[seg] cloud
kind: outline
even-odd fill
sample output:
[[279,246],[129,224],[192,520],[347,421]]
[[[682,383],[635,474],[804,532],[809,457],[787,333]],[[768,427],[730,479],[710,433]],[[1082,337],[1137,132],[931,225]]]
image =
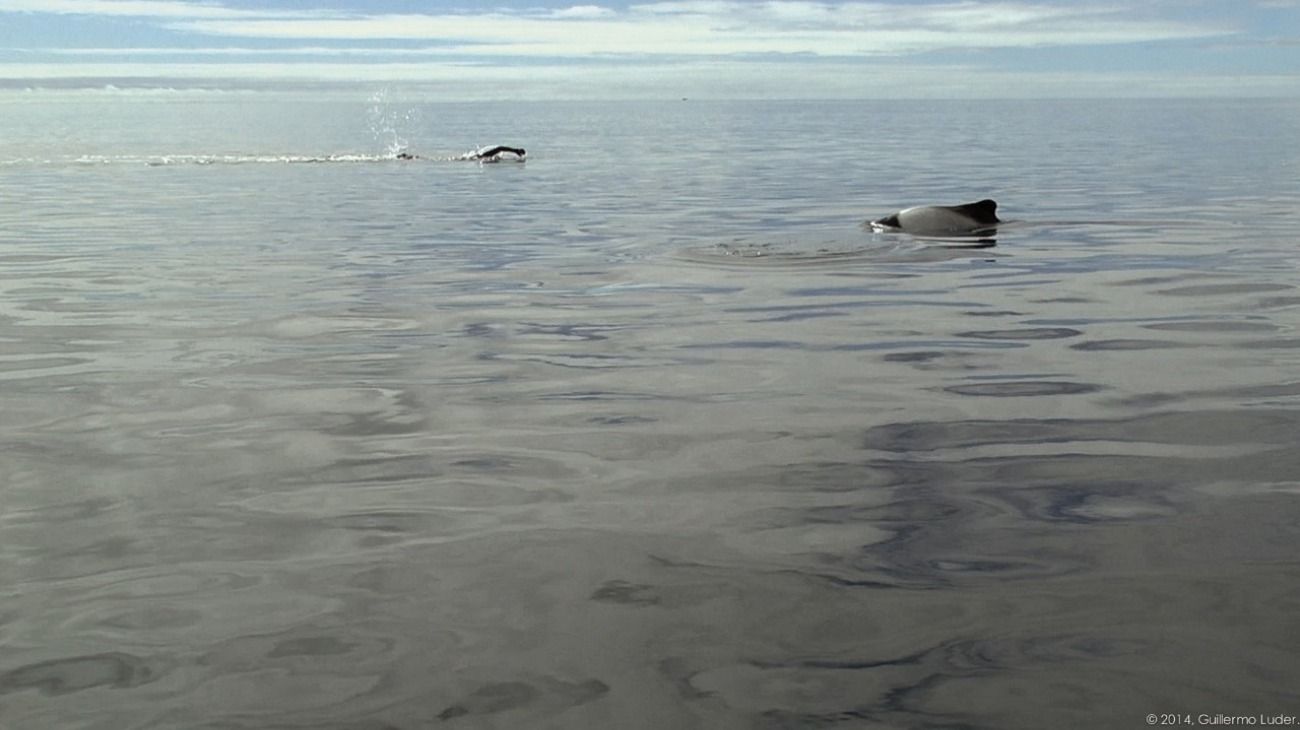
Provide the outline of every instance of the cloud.
[[278,17],[319,17],[329,11],[282,12],[233,8],[215,3],[184,2],[177,0],[0,0],[0,12],[42,13],[46,14],[152,18],[157,19],[244,19]]
[[1114,44],[1228,36],[1233,32],[1222,25],[1147,18],[1118,6],[1033,2],[962,0],[921,4],[902,2],[817,2],[810,0],[768,0],[760,3],[729,0],[668,0],[636,4],[623,9],[587,4],[549,10],[492,9],[460,12],[412,13],[347,12],[311,8],[300,10],[253,10],[206,2],[175,0],[0,0],[0,12],[16,12],[139,17],[173,31],[218,37],[288,41],[423,41],[457,49],[464,54],[526,57],[707,56],[782,54],[833,57],[897,56],[937,50],[1048,47]]
[[425,40],[458,46],[467,53],[530,56],[798,54],[847,57],[909,54],[944,49],[978,49],[1097,45],[1225,36],[1233,32],[1221,26],[1139,18],[1115,8],[964,0],[957,2],[919,5],[866,2],[830,3],[784,0],[757,3],[720,0],[691,0],[634,5],[621,12],[597,6],[578,6],[544,15],[498,10],[474,13],[414,14],[376,14],[344,18],[194,18],[167,23],[173,29],[214,36],[288,40]]
[[576,6],[563,9],[555,10],[549,13],[550,17],[561,18],[594,18],[609,17],[614,15],[614,11],[610,9],[598,6],[588,5]]
[[[0,62],[0,89],[51,83],[66,87],[125,79],[129,83],[232,88],[393,82],[463,98],[576,98],[714,96],[853,97],[961,97],[1178,95],[1294,93],[1295,75],[1214,76],[1171,67],[1168,73],[1135,70],[1038,72],[998,64],[1008,56],[1023,64],[1023,54],[978,53],[963,57],[976,65],[909,64],[906,59],[930,52],[1098,46],[1194,39],[1222,44],[1295,42],[1289,38],[1261,39],[1219,19],[1182,20],[1159,17],[1156,6],[1123,6],[1049,0],[897,0],[825,2],[810,0],[661,0],[623,6],[588,4],[510,9],[496,2],[472,10],[381,13],[354,1],[352,10],[319,8],[304,0],[291,9],[258,9],[188,0],[0,0],[0,24],[8,13],[91,16],[130,19],[115,26],[185,33],[173,48],[151,45],[157,34],[118,35],[125,47],[0,49],[12,59],[35,63]],[[1255,0],[1279,8],[1300,0]],[[1115,64],[1097,63],[1093,69],[1113,69]]]
[[46,49],[43,53],[63,57],[147,57],[151,56],[212,57],[258,56],[265,57],[283,56],[288,57],[317,56],[360,57],[384,58],[389,57],[444,57],[459,53],[446,47],[435,46],[419,47],[333,46],[295,46],[261,47],[222,46],[218,47],[89,47]]

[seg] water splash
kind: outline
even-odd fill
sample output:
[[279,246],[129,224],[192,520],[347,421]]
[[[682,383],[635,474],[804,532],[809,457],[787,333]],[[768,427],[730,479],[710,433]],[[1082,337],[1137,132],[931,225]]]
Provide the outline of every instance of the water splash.
[[388,156],[394,156],[407,149],[409,141],[407,136],[411,127],[420,120],[418,109],[412,108],[401,109],[394,106],[390,98],[390,92],[387,87],[372,94],[369,99],[368,118],[368,127],[372,136]]

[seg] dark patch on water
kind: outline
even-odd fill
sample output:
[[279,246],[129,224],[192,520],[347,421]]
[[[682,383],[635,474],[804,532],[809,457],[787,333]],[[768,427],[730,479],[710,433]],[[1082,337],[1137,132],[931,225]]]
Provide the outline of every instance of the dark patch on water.
[[539,693],[532,685],[521,682],[499,682],[480,687],[458,702],[446,708],[438,714],[437,718],[444,721],[467,715],[486,715],[522,707],[534,701]]
[[866,430],[863,448],[899,452],[978,447],[995,444],[1035,444],[1102,441],[1203,445],[1226,443],[1290,443],[1300,428],[1300,411],[1275,408],[1247,411],[1227,409],[1194,411],[1176,411],[1113,419],[1024,419],[908,422],[882,425]]
[[922,351],[918,352],[911,352],[891,353],[887,354],[882,357],[883,361],[892,362],[921,363],[934,361],[948,356],[948,353],[940,351]]
[[961,510],[954,505],[929,500],[905,499],[882,505],[841,505],[811,508],[795,513],[794,524],[846,524],[862,522],[872,522],[891,523],[898,522],[913,523],[941,521],[957,517]]
[[1005,317],[1024,316],[1024,312],[1013,310],[975,310],[961,313],[967,316],[978,317]]
[[607,582],[591,594],[590,598],[595,601],[631,605],[649,606],[659,604],[661,599],[656,593],[654,586],[630,583],[622,580],[612,580]]
[[482,471],[497,471],[511,468],[515,464],[509,459],[502,456],[484,456],[480,457],[456,460],[450,463],[453,466]]
[[493,682],[480,686],[458,701],[442,710],[436,717],[445,722],[468,716],[482,716],[517,710],[527,707],[557,713],[597,700],[611,691],[609,685],[597,679],[571,682],[550,678],[541,678],[536,684],[522,681]]
[[1176,513],[1178,509],[1162,492],[1159,486],[1148,483],[1110,482],[1059,486],[1049,485],[1012,490],[998,489],[981,490],[988,498],[1004,502],[1013,506],[1027,519],[1088,525],[1152,520],[1166,518]]
[[955,336],[979,339],[1010,340],[1048,340],[1074,337],[1084,334],[1079,330],[1070,328],[1058,327],[1056,328],[1031,328],[958,332]]
[[1242,282],[1225,284],[1197,285],[1156,291],[1155,293],[1171,296],[1202,297],[1224,295],[1262,293],[1289,290],[1295,287],[1287,284],[1273,284],[1253,282]]
[[620,325],[604,324],[556,324],[520,323],[519,335],[539,335],[569,340],[592,342],[608,340],[608,333],[624,328]]
[[267,654],[268,658],[294,657],[301,656],[323,656],[347,654],[352,652],[356,648],[355,644],[343,641],[333,636],[313,636],[288,639],[276,643],[273,649]]
[[1203,320],[1164,322],[1143,325],[1144,329],[1184,332],[1251,332],[1274,331],[1279,328],[1275,325],[1267,322],[1249,321],[1229,319],[1217,319],[1215,320]]
[[690,344],[681,346],[687,349],[806,349],[806,344],[798,341],[778,340],[738,340],[734,341]]
[[1247,341],[1233,343],[1232,346],[1240,349],[1259,350],[1283,350],[1300,349],[1300,338],[1276,338],[1272,339]]
[[1071,345],[1071,349],[1088,352],[1093,351],[1136,351],[1185,348],[1193,346],[1186,343],[1158,340],[1130,339],[1109,339],[1105,340],[1092,340]]
[[643,416],[633,415],[621,415],[619,416],[595,416],[587,419],[587,422],[595,424],[613,426],[650,424],[656,422],[658,419]]
[[976,383],[944,387],[944,391],[964,396],[1007,397],[1060,396],[1092,393],[1101,390],[1101,386],[1093,384],[1064,381],[1009,381],[1005,382]]
[[62,695],[97,688],[124,689],[137,687],[157,680],[161,675],[160,668],[137,656],[120,652],[91,655],[51,660],[22,666],[0,674],[0,695],[34,688],[46,695]]

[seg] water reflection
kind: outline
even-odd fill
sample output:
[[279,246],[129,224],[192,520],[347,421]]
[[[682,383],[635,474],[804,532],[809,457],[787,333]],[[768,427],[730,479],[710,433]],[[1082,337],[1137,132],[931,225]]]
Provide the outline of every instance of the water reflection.
[[675,253],[682,260],[708,266],[755,267],[827,267],[852,265],[863,262],[890,263],[945,261],[992,254],[986,250],[996,248],[997,241],[992,239],[956,242],[898,237],[843,238],[841,234],[816,235],[802,234],[798,239],[784,242],[737,240],[704,247],[687,247]]
[[[806,170],[766,177],[712,150],[685,163],[638,151],[639,167],[573,155],[487,175],[451,165],[273,165],[37,168],[4,189],[13,204],[2,211],[0,459],[0,716],[7,727],[200,728],[647,727],[704,728],[1136,726],[1151,711],[1274,712],[1296,702],[1297,526],[1300,423],[1292,214],[1277,214],[1253,228],[1220,223],[1259,219],[1257,197],[1234,197],[1209,214],[1194,200],[1107,194],[1110,171],[1086,166],[1055,188],[1044,156],[1016,152],[1041,218],[1067,220],[1083,202],[1120,208],[1107,225],[1007,226],[993,248],[964,249],[860,235],[861,195],[845,198],[845,164],[764,157],[768,171]],[[954,177],[946,167],[890,181],[890,195],[912,195]],[[663,117],[674,138],[694,145],[694,127]],[[1165,208],[1209,218],[1169,227]],[[992,171],[971,167],[963,179],[987,187]],[[823,112],[781,108],[815,127]],[[483,200],[512,202],[485,215]]]

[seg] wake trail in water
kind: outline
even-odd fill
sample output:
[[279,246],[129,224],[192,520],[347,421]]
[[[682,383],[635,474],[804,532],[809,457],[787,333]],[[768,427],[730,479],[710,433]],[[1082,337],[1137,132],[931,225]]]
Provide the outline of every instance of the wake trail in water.
[[429,162],[456,162],[473,161],[483,163],[499,162],[499,159],[479,159],[473,151],[457,155],[401,157],[396,152],[381,154],[349,153],[321,155],[289,154],[171,154],[149,155],[85,155],[58,157],[33,157],[0,159],[0,167],[39,166],[123,166],[140,165],[153,167],[196,165],[319,164],[382,164]]
[[[229,152],[215,153],[196,151],[167,153],[151,151],[115,154],[84,153],[73,150],[42,151],[20,157],[0,158],[0,168],[45,167],[147,166],[151,167],[229,165],[288,164],[369,164],[462,162],[469,161],[482,164],[526,161],[523,148],[501,145],[481,146],[459,154],[429,155],[411,153],[411,139],[421,136],[421,108],[396,103],[385,87],[369,96],[363,138],[368,135],[370,143],[343,143],[345,147],[355,146],[371,151],[320,154],[251,152]],[[186,146],[179,143],[172,148]]]

